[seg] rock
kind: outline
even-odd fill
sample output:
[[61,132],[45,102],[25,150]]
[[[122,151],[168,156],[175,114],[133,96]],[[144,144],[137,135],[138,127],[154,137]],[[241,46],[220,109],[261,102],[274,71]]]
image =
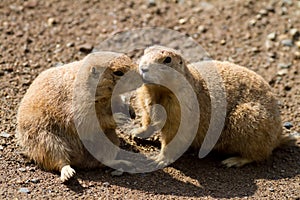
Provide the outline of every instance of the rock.
[[294,58],[296,59],[300,59],[300,51],[296,51],[295,53],[294,51]]
[[293,29],[289,29],[291,30],[289,31],[291,36],[293,37],[293,38],[298,36],[299,34],[299,33],[298,29],[294,28]]
[[283,15],[287,14],[288,11],[286,7],[283,6],[281,9],[281,15]]
[[104,182],[103,185],[105,187],[109,187],[110,185],[110,183],[108,182]]
[[268,5],[267,7],[266,5],[266,10],[270,12],[275,12],[275,9],[273,5]]
[[273,44],[270,40],[266,40],[265,45],[266,49],[269,50],[273,48]]
[[49,20],[47,22],[48,26],[52,26],[56,24],[57,23],[55,19],[51,17],[47,19]]
[[26,172],[26,168],[22,168],[24,167],[17,169],[22,172]]
[[4,148],[1,144],[0,147],[1,152]]
[[254,26],[256,24],[256,20],[255,19],[252,19],[249,21],[249,25]]
[[94,46],[88,43],[84,43],[86,44],[81,45],[78,47],[79,51],[83,52],[84,53],[90,53],[92,51],[93,47]]
[[288,129],[292,128],[293,126],[294,125],[290,122],[284,122],[283,126]]
[[275,40],[277,35],[276,36],[276,32],[273,32],[267,35],[267,39],[272,40],[270,41],[274,41]]
[[179,20],[179,24],[184,24],[188,21],[187,20],[186,18],[182,18],[180,19]]
[[260,51],[261,50],[257,47],[253,47],[252,49],[251,47],[251,51],[254,53],[259,53]]
[[3,131],[3,132],[0,133],[0,136],[6,138],[8,138],[12,135],[10,134],[9,134]]
[[222,39],[220,42],[221,45],[225,45],[226,44],[226,40]]
[[33,9],[34,8],[38,5],[38,1],[36,0],[32,0],[28,1],[27,2],[25,1],[23,5],[25,8]]
[[36,178],[32,179],[31,178],[30,182],[35,183],[39,183],[41,181],[38,179],[34,179]]
[[282,45],[292,47],[293,45],[293,41],[290,39],[285,39],[281,41],[281,43]]
[[274,59],[274,58],[278,57],[277,56],[276,52],[269,52],[268,55],[269,57]]
[[282,76],[286,75],[288,72],[288,70],[286,69],[281,69],[283,70],[279,70],[277,73],[277,75]]
[[286,5],[291,6],[293,4],[292,0],[282,0],[282,5]]
[[286,63],[288,64],[284,63],[279,63],[278,66],[278,68],[282,69],[286,69],[291,68],[289,67],[293,64],[291,63]]
[[260,15],[265,16],[269,13],[268,12],[266,9],[261,9],[259,12]]
[[298,41],[296,41],[295,44],[300,50],[300,40]]
[[270,192],[274,192],[275,191],[274,188],[269,188],[269,189]]
[[198,27],[198,31],[201,33],[205,33],[207,30],[207,28],[205,26],[201,25]]
[[148,0],[148,6],[151,7],[156,6],[156,4],[155,0]]
[[66,47],[70,48],[68,47],[74,47],[74,42],[70,42],[66,44]]
[[31,191],[27,188],[23,187],[19,189],[20,194],[21,193],[24,193],[29,194],[30,192]]

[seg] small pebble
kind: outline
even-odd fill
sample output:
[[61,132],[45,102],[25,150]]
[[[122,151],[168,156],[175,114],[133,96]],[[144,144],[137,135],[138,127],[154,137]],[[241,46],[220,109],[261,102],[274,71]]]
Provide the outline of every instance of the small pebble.
[[104,182],[103,185],[105,187],[109,187],[110,185],[110,183],[108,182]]
[[292,0],[282,0],[282,4],[291,6],[293,4]]
[[271,32],[273,33],[268,34],[267,37],[269,40],[274,41],[275,40],[277,35],[276,36],[276,32]]
[[70,48],[68,47],[73,47],[74,46],[74,42],[70,42],[66,44],[66,47]]
[[24,7],[31,9],[35,8],[38,4],[38,1],[34,0],[30,0],[32,1],[28,1],[24,3]]
[[198,31],[201,33],[205,33],[207,30],[207,28],[205,26],[201,25],[198,27]]
[[293,64],[289,63],[279,63],[278,66],[278,68],[282,69],[286,69],[291,68],[289,67]]
[[298,29],[294,28],[290,30],[290,34],[292,37],[296,37],[299,33]]
[[249,25],[254,26],[256,24],[256,20],[254,19],[253,19],[249,21]]
[[225,41],[224,39],[220,41],[220,43],[221,45],[225,45],[226,43],[226,39]]
[[296,42],[295,41],[296,46],[300,49],[300,40]]
[[270,192],[274,192],[275,191],[274,188],[269,188],[269,189]]
[[1,137],[8,138],[12,135],[5,132],[1,132],[0,135]]
[[264,16],[268,14],[268,11],[266,9],[262,9],[259,11],[259,15],[260,14]]
[[289,47],[293,46],[293,41],[290,39],[285,39],[281,41],[281,44],[285,46],[289,46]]
[[282,76],[286,75],[288,72],[288,70],[286,69],[281,69],[283,70],[279,70],[277,73],[277,75]]
[[23,187],[19,189],[19,192],[24,193],[28,193],[26,194],[30,193],[30,190],[28,188]]
[[183,18],[181,19],[179,19],[179,24],[185,24],[187,21],[187,19]]
[[148,0],[148,6],[153,7],[151,6],[156,6],[156,4],[155,0]]
[[19,168],[18,170],[22,172],[25,172],[26,170],[26,168]]
[[57,23],[55,19],[51,17],[52,18],[49,18],[47,22],[48,24],[48,26],[52,26],[56,24]]
[[38,179],[31,179],[30,182],[35,183],[39,183],[41,181]]
[[295,53],[294,51],[294,55],[295,59],[300,59],[300,51],[296,51]]
[[286,128],[289,129],[293,127],[293,124],[290,122],[286,122],[282,125]]
[[92,51],[93,47],[94,46],[88,43],[84,43],[86,44],[81,45],[78,47],[79,51],[83,52],[84,53],[90,53]]
[[0,146],[0,150],[3,150],[4,148],[1,144]]
[[253,47],[252,49],[251,47],[251,51],[254,53],[259,53],[260,51],[261,50],[257,47]]
[[282,7],[281,10],[281,15],[283,15],[287,14],[288,11],[286,7]]

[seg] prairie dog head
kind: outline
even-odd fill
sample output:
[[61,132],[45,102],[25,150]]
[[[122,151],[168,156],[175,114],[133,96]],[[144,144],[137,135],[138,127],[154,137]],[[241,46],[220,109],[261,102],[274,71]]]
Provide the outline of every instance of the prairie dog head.
[[[75,87],[75,92],[80,91],[79,93],[91,94],[89,96],[94,96],[96,102],[105,102],[110,99],[114,88],[117,83],[127,72],[131,71],[135,71],[137,67],[135,63],[127,56],[123,54],[116,53],[110,52],[97,52],[89,55],[83,60],[83,63],[78,72]],[[83,96],[84,94],[78,94]]]
[[142,77],[146,82],[149,81],[157,81],[157,77],[162,76],[161,78],[165,79],[174,80],[177,78],[178,74],[173,72],[175,70],[181,74],[185,74],[186,72],[186,63],[184,59],[182,57],[180,53],[173,49],[161,46],[155,45],[145,49],[144,54],[141,58],[139,64],[139,72]]

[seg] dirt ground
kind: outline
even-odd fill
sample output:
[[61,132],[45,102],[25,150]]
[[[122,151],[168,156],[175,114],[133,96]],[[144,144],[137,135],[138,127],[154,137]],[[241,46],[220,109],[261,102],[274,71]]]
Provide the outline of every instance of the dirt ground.
[[60,184],[59,174],[43,171],[34,164],[26,162],[19,153],[20,149],[15,142],[16,112],[21,99],[31,83],[40,72],[51,67],[81,59],[102,41],[117,32],[145,27],[161,27],[173,29],[192,37],[210,54],[213,59],[230,61],[248,67],[261,75],[269,82],[280,101],[285,135],[286,133],[300,133],[300,1],[288,0],[255,1],[251,0],[213,0],[205,2],[195,1],[156,1],[136,0],[113,1],[105,0],[85,0],[81,1],[51,0],[44,1],[2,0],[0,4],[0,113],[1,120],[0,129],[0,199],[71,199],[75,198],[86,199],[219,199],[223,198],[276,199],[300,199],[300,145],[277,150],[269,159],[261,163],[248,165],[239,169],[234,168],[226,169],[219,164],[222,159],[219,155],[212,154],[203,159],[199,159],[194,155],[187,153],[174,163],[162,170],[143,174],[125,174],[120,177],[112,177],[108,170],[78,171],[75,179],[66,184]]

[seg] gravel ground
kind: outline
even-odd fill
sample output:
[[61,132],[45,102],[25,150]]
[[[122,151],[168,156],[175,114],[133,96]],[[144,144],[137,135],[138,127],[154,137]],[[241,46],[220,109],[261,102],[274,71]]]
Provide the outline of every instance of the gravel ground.
[[205,2],[191,1],[157,1],[133,0],[125,1],[92,0],[78,1],[57,0],[39,1],[5,0],[0,2],[0,115],[1,119],[0,130],[0,199],[70,199],[74,198],[87,199],[218,199],[222,198],[277,199],[300,199],[300,145],[277,150],[269,159],[261,163],[249,165],[239,169],[227,169],[220,166],[221,156],[212,154],[201,160],[191,153],[187,153],[174,163],[162,170],[144,174],[125,174],[120,177],[112,177],[109,170],[77,171],[76,178],[65,184],[60,183],[58,174],[41,170],[32,163],[26,161],[19,153],[20,149],[15,142],[16,113],[20,100],[35,77],[42,71],[51,67],[81,59],[95,48],[105,39],[121,31],[145,27],[161,27],[176,30],[195,39],[210,55],[213,59],[230,61],[248,67],[263,76],[269,83],[280,100],[284,130],[285,134],[300,132],[300,1],[292,0],[255,1],[249,0],[209,0]]

